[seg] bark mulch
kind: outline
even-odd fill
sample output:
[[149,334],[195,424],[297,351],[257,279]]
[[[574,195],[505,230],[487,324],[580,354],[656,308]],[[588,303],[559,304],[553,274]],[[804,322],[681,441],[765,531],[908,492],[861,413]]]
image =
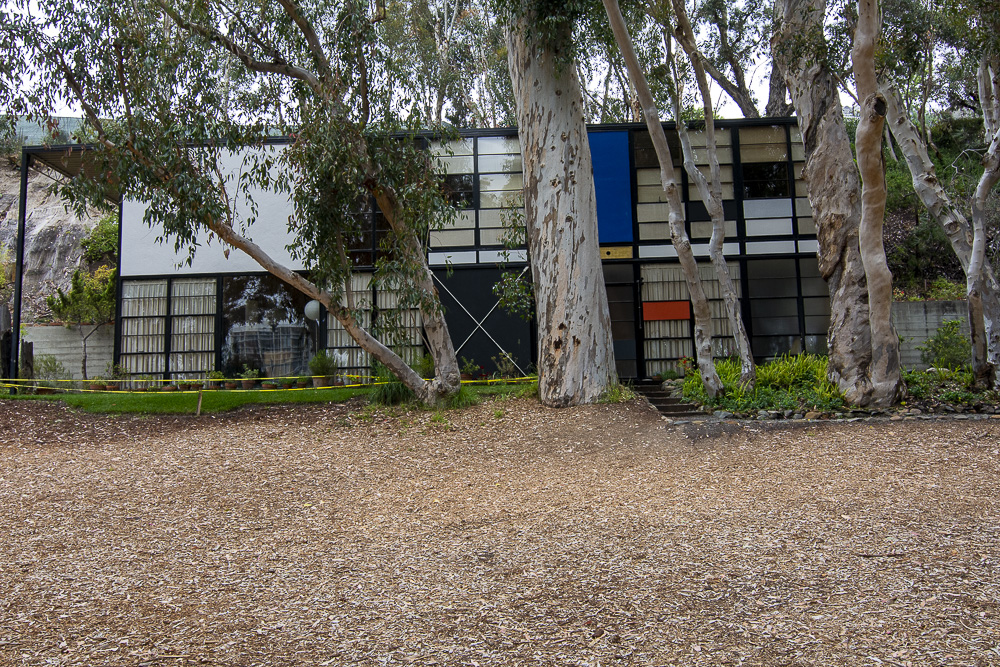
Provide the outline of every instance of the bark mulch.
[[199,418],[114,418],[76,414],[54,404],[0,401],[0,665],[895,665],[1000,665],[1000,420],[958,421],[666,424],[642,401],[549,411],[528,400],[506,400],[452,412],[364,410],[360,404],[262,408]]

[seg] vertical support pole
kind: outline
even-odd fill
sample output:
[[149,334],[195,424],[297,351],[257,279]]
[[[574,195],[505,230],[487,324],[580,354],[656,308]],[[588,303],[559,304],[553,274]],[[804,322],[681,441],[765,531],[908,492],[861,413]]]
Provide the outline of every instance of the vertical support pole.
[[[26,229],[26,203],[28,172],[31,157],[26,148],[22,147],[20,178],[20,191],[19,195],[14,292],[10,356],[10,374],[17,378],[20,347],[20,334],[23,278],[24,266],[24,252]],[[11,388],[11,393],[16,394],[17,388]]]

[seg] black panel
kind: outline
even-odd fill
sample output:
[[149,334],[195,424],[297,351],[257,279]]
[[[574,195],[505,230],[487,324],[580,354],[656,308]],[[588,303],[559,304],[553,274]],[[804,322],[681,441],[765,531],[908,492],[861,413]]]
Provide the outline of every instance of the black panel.
[[[493,357],[500,359],[501,349],[511,354],[521,369],[528,371],[529,364],[534,369],[531,327],[529,322],[507,314],[498,307],[494,309],[498,299],[493,293],[493,287],[500,279],[502,270],[492,268],[456,268],[450,276],[443,270],[435,270],[435,275],[443,282],[445,289],[438,288],[447,323],[460,361],[464,358],[475,362],[489,375],[497,370]],[[485,318],[483,326],[477,330],[477,323]]]

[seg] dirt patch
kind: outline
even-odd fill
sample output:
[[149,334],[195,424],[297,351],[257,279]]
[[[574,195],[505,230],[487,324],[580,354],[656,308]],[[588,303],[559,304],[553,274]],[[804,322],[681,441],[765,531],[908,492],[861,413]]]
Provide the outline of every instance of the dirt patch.
[[550,410],[526,400],[507,400],[455,412],[367,412],[354,405],[262,408],[214,417],[101,418],[29,401],[0,404],[0,665],[344,665],[348,664],[495,665],[1000,665],[1000,583],[999,423],[990,420],[822,423],[779,429],[750,424],[668,426],[645,402]]

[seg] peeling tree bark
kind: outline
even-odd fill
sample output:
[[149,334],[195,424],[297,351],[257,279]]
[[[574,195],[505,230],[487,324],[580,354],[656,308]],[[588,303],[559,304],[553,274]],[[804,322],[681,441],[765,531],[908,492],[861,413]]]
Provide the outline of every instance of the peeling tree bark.
[[[945,232],[967,278],[967,289],[973,248],[973,232],[965,215],[954,203],[939,181],[923,135],[907,114],[901,95],[895,87],[886,85],[881,88],[887,103],[888,124],[910,172],[915,192],[929,213]],[[981,314],[969,313],[973,340],[979,338],[985,341],[985,363],[989,367],[976,373],[978,379],[987,385],[996,386],[1000,367],[1000,286],[989,262],[981,262],[982,278],[979,282]],[[980,368],[984,362],[977,360],[974,347],[973,367]]]
[[519,135],[524,166],[526,230],[535,293],[538,341],[539,396],[544,405],[561,407],[597,401],[617,381],[607,297],[599,252],[595,189],[580,84],[571,63],[559,63],[556,54],[535,42],[528,33],[528,18],[523,18],[508,29],[508,60],[517,110]]
[[691,180],[695,183],[712,221],[713,230],[709,246],[710,257],[715,269],[741,364],[740,385],[747,389],[753,388],[756,380],[756,369],[749,339],[743,321],[741,307],[723,252],[725,236],[725,219],[722,201],[721,173],[715,136],[714,112],[710,87],[703,57],[697,48],[693,29],[688,18],[684,4],[681,0],[672,0],[677,23],[675,35],[687,55],[695,74],[703,104],[706,144],[709,160],[711,181],[697,168],[686,124],[680,114],[679,96],[675,96],[675,117],[684,156],[684,166]]
[[891,323],[892,276],[887,263],[883,240],[883,227],[886,199],[885,166],[882,154],[882,143],[886,105],[884,97],[878,92],[874,57],[875,47],[880,31],[877,0],[860,0],[858,21],[851,55],[858,97],[861,101],[861,115],[856,134],[856,148],[862,180],[862,209],[859,230],[860,251],[867,281],[872,354],[869,376],[872,389],[870,404],[880,407],[887,407],[897,402],[906,390],[901,377],[898,337]]
[[603,0],[615,37],[643,109],[643,113],[657,156],[661,173],[661,182],[667,196],[669,209],[668,218],[672,241],[688,286],[693,309],[696,359],[706,393],[710,397],[715,397],[723,388],[713,362],[711,340],[711,313],[698,271],[696,262],[684,226],[685,219],[682,200],[674,172],[672,155],[659,117],[655,102],[636,55],[617,0]]
[[779,27],[772,40],[772,51],[787,83],[803,135],[806,162],[803,177],[807,184],[819,242],[819,268],[830,289],[831,316],[828,334],[828,376],[852,404],[865,405],[871,401],[871,386],[866,375],[871,362],[871,331],[869,321],[867,288],[858,239],[860,219],[860,184],[844,122],[838,87],[833,74],[814,51],[824,42],[823,27],[825,3],[811,0],[783,0]]

